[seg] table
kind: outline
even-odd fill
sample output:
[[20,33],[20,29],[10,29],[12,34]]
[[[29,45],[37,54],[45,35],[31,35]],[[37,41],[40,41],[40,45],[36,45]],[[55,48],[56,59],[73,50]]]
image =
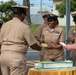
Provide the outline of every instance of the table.
[[70,69],[58,70],[39,70],[35,68],[33,68],[29,69],[28,74],[29,75],[76,75],[76,67],[74,67]]

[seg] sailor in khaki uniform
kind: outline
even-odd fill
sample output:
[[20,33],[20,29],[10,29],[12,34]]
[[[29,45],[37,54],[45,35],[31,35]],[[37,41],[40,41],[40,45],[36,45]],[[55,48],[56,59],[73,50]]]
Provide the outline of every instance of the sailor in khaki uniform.
[[40,38],[42,34],[42,31],[48,24],[47,20],[48,14],[45,14],[41,17],[43,17],[44,23],[37,28],[36,37],[39,37]]
[[[37,28],[36,36],[35,36],[37,41],[38,41],[40,45],[43,41],[42,38],[42,32],[44,28],[48,25],[47,19],[48,15],[48,13],[47,13],[42,16],[42,17],[44,21],[44,23]],[[43,58],[43,51],[44,50],[40,51],[40,59],[42,62]]]
[[35,43],[35,39],[32,34],[28,26],[29,25],[24,24],[23,21],[26,15],[26,8],[29,8],[25,6],[13,6],[13,12],[14,16],[13,19],[9,21],[4,24],[1,30],[1,40],[2,44],[1,49],[1,63],[2,75],[25,75],[26,69],[26,60],[25,56],[26,58],[27,48],[30,46],[32,49],[41,50],[41,47]]
[[[71,14],[73,18],[73,20],[75,24],[75,26],[70,29],[69,34],[69,38],[71,42],[71,44],[72,44],[76,43],[76,11],[72,12]],[[71,50],[70,55],[70,59],[74,62],[74,66],[76,66],[76,50]]]
[[[1,28],[3,24],[3,20],[1,18],[0,21],[0,38],[1,36]],[[2,75],[1,68],[1,48],[0,51],[0,75]],[[0,49],[1,47],[1,41],[0,43]]]
[[45,60],[56,61],[60,61],[64,60],[64,51],[62,45],[61,46],[60,42],[65,42],[65,36],[63,28],[59,27],[58,24],[58,19],[57,18],[58,16],[54,14],[50,14],[48,18],[47,17],[48,25],[48,26],[44,28],[42,34],[44,37],[44,41],[47,45],[49,47],[45,47],[44,54],[44,62]]

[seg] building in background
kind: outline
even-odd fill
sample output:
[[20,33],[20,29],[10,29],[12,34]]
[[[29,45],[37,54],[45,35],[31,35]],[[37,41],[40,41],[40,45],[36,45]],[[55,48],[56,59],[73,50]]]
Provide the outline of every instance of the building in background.
[[[30,11],[31,13],[30,14],[32,23],[37,24],[42,24],[43,22],[43,20],[41,16],[43,16],[41,15],[47,12],[52,12],[58,15],[58,11],[55,9],[57,4],[59,4],[63,1],[61,0],[37,0],[39,1],[35,0],[30,0],[31,4],[30,2]],[[66,25],[66,15],[62,18],[59,17],[58,20],[59,18],[59,25],[63,25],[61,26]],[[74,24],[71,14],[70,17],[70,25],[74,25]],[[40,5],[40,1],[42,1],[41,3]],[[42,14],[40,12],[41,10]],[[36,3],[36,4],[35,5],[35,3]]]
[[53,12],[53,0],[30,0],[30,14],[32,23],[37,24],[42,24],[43,22],[43,20],[42,15],[48,12]]
[[[42,14],[49,12],[52,12],[58,15],[58,11],[54,8],[56,8],[56,4],[60,4],[63,0],[30,0],[30,12],[31,20],[33,24],[42,24],[43,22]],[[62,18],[58,18],[59,20],[59,25],[66,25],[66,15]],[[16,2],[21,5],[22,5],[23,1],[24,0],[13,0]],[[71,15],[70,16],[70,25],[74,25],[73,19]],[[10,1],[8,0],[0,0],[1,1]]]

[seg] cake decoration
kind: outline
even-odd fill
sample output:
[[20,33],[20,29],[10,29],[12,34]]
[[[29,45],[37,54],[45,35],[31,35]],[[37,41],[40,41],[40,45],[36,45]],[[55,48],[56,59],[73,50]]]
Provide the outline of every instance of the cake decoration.
[[69,61],[60,61],[56,62],[46,61],[41,61],[35,64],[35,68],[39,69],[40,70],[58,70],[63,69],[72,68],[73,66],[73,61],[67,60]]

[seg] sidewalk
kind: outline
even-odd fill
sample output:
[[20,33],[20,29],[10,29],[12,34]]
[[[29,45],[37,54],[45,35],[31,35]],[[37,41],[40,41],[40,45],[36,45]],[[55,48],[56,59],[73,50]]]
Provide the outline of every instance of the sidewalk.
[[31,68],[33,68],[35,63],[39,62],[40,56],[39,55],[39,51],[33,50],[29,47],[26,55],[27,63],[27,70],[26,75],[28,75],[28,70]]

